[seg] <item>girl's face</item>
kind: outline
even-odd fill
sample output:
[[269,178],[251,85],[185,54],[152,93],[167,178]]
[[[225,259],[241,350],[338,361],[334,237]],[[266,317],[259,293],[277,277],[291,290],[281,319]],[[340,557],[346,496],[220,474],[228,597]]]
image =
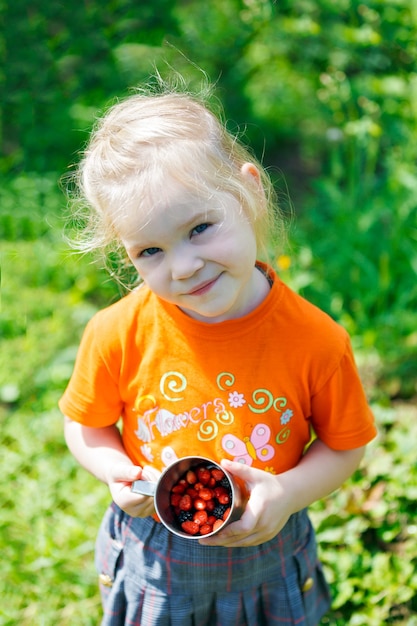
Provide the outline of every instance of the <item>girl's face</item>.
[[269,291],[267,279],[255,268],[256,254],[256,241],[252,226],[242,211],[237,200],[226,192],[217,192],[209,199],[199,197],[177,183],[171,182],[161,192],[162,199],[154,204],[145,219],[139,218],[131,210],[130,217],[117,225],[124,246],[139,274],[151,290],[162,299],[176,305],[192,318],[211,323],[223,321],[243,316],[258,306]]

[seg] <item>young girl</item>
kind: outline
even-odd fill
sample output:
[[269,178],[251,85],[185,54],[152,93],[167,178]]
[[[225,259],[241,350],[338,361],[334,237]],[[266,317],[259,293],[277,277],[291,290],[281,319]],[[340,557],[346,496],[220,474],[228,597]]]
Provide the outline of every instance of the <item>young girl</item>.
[[[124,249],[143,282],[124,298],[95,315],[86,328],[70,382],[60,402],[69,450],[86,469],[108,485],[113,501],[102,522],[97,542],[96,559],[104,607],[103,625],[181,626],[316,625],[330,606],[329,594],[317,556],[315,538],[305,507],[339,487],[359,465],[367,443],[375,436],[375,427],[358,376],[348,336],[333,320],[285,286],[270,266],[260,261],[277,215],[265,172],[199,99],[175,92],[158,95],[134,95],[112,107],[96,127],[79,168],[78,180],[83,199],[92,212],[85,247],[98,248],[114,242]],[[170,462],[190,454],[211,458],[246,483],[250,496],[242,517],[209,537],[191,540],[173,535],[156,519],[153,498],[131,492],[132,481],[155,478]]]

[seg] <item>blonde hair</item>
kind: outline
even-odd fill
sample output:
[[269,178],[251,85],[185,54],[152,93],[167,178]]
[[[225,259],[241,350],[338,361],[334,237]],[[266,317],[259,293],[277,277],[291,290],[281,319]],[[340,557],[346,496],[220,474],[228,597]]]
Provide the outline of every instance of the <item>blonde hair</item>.
[[[121,247],[117,229],[117,222],[127,210],[144,210],[149,214],[152,204],[149,200],[163,184],[167,175],[198,194],[211,194],[219,190],[232,194],[238,201],[243,213],[253,226],[260,255],[266,257],[271,235],[283,232],[283,220],[276,205],[272,183],[264,169],[243,145],[225,127],[202,99],[188,94],[170,91],[163,93],[137,93],[113,105],[97,123],[75,174],[77,193],[77,204],[81,209],[81,233],[73,245],[82,251],[104,250]],[[246,162],[254,163],[260,173],[261,185],[242,175],[241,167]]]

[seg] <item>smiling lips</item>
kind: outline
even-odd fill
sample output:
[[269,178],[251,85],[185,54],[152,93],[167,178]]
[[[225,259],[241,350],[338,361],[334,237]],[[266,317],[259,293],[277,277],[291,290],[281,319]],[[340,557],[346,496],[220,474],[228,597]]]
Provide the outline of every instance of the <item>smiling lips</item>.
[[195,296],[199,296],[203,295],[208,292],[217,281],[219,277],[220,276],[218,276],[213,279],[204,282],[199,285],[195,288],[194,288],[186,294],[188,295]]

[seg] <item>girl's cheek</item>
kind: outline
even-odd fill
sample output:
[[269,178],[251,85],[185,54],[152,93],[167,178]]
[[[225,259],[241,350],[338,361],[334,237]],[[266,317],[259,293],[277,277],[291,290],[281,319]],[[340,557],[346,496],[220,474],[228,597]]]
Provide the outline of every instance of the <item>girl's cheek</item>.
[[141,274],[142,278],[151,290],[156,292],[158,291],[158,287],[160,288],[161,287],[163,283],[162,278],[158,272],[152,271],[148,271]]

